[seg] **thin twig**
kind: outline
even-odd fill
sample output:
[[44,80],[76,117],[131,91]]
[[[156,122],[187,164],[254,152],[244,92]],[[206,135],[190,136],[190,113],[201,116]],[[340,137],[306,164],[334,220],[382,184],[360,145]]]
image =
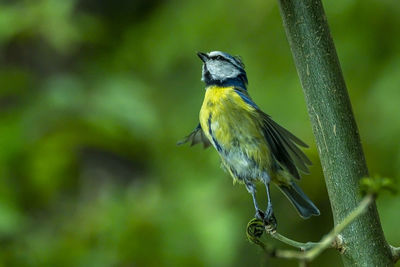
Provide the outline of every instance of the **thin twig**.
[[332,244],[335,239],[344,229],[346,227],[357,218],[367,210],[368,206],[372,203],[374,199],[374,195],[366,195],[359,204],[343,221],[336,225],[332,231],[327,235],[314,247],[310,250],[305,252],[308,260],[312,260]]
[[[279,258],[292,259],[297,259],[301,261],[303,265],[307,262],[311,261],[326,249],[329,247],[335,247],[343,251],[345,248],[340,243],[340,248],[335,240],[342,231],[352,222],[365,212],[374,199],[373,195],[370,194],[365,196],[356,208],[341,222],[334,227],[327,235],[322,238],[320,242],[314,243],[313,242],[303,243],[292,240],[276,232],[274,233],[270,233],[271,236],[280,241],[291,246],[304,250],[306,251],[282,250],[276,250],[264,244],[259,238],[261,236],[259,223],[256,219],[249,222],[247,232],[249,240],[261,246],[266,253]],[[394,258],[399,259],[400,257],[400,248],[392,248]]]
[[308,250],[314,247],[319,243],[317,242],[310,242],[304,243],[292,240],[282,235],[277,232],[273,232],[275,233],[270,233],[271,236],[276,239],[280,241],[293,247],[299,248],[300,249],[304,251]]

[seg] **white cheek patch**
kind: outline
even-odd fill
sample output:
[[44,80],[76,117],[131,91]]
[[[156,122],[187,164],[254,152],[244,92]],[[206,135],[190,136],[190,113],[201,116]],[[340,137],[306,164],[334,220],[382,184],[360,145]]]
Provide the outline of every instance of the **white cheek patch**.
[[228,78],[233,78],[237,77],[240,73],[240,71],[234,66],[228,62],[218,61],[211,61],[207,63],[207,68],[209,71],[213,79],[222,81]]

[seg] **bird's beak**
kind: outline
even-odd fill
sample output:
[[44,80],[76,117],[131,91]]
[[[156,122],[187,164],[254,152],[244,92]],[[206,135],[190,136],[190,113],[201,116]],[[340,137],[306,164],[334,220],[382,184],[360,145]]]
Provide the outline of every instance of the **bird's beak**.
[[204,62],[206,62],[209,58],[209,57],[206,53],[198,52],[197,53],[198,57]]

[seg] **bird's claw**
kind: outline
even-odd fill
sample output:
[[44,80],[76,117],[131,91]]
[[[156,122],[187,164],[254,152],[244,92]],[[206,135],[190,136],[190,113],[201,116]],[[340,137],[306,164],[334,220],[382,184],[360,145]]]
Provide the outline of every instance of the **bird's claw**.
[[265,229],[267,233],[272,233],[276,232],[277,226],[277,222],[276,217],[275,217],[273,212],[272,209],[267,209],[267,210],[263,219],[264,225],[265,225]]
[[274,233],[276,231],[277,227],[277,221],[272,210],[273,209],[267,209],[266,213],[258,209],[255,215],[255,218],[263,222],[266,232],[270,233]]
[[264,212],[258,209],[255,215],[255,218],[260,219],[258,220],[264,221],[265,216]]

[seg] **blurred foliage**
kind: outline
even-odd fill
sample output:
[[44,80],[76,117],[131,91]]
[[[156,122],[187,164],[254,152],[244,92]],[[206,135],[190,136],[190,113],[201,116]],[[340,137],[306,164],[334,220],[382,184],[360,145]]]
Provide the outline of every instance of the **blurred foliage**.
[[365,177],[360,180],[360,188],[362,195],[369,194],[376,196],[385,191],[387,191],[395,195],[398,191],[397,186],[394,180],[390,178],[384,177]]
[[[276,1],[182,1],[8,0],[2,0],[0,7],[0,266],[241,266],[245,265],[296,266],[295,262],[266,259],[260,251],[246,240],[246,223],[253,215],[251,198],[242,186],[232,186],[232,181],[219,167],[218,155],[211,149],[176,147],[174,143],[195,128],[204,90],[200,81],[201,63],[195,55],[196,51],[221,50],[241,55],[246,64],[250,82],[249,91],[260,107],[312,146],[306,152],[314,162],[311,173],[301,181],[301,186],[320,208],[322,216],[304,222],[280,193],[272,192],[280,232],[299,241],[316,241],[332,227],[332,220],[328,198],[300,86],[285,37]],[[325,2],[326,11],[348,86],[371,173],[391,177],[400,177],[400,121],[398,101],[400,97],[400,5],[394,0],[341,1]],[[378,204],[385,233],[391,244],[400,245],[400,236],[395,215],[400,208],[400,196],[381,196]],[[341,258],[328,250],[315,262],[315,266],[339,266]],[[260,187],[259,199],[265,199],[265,194]]]

